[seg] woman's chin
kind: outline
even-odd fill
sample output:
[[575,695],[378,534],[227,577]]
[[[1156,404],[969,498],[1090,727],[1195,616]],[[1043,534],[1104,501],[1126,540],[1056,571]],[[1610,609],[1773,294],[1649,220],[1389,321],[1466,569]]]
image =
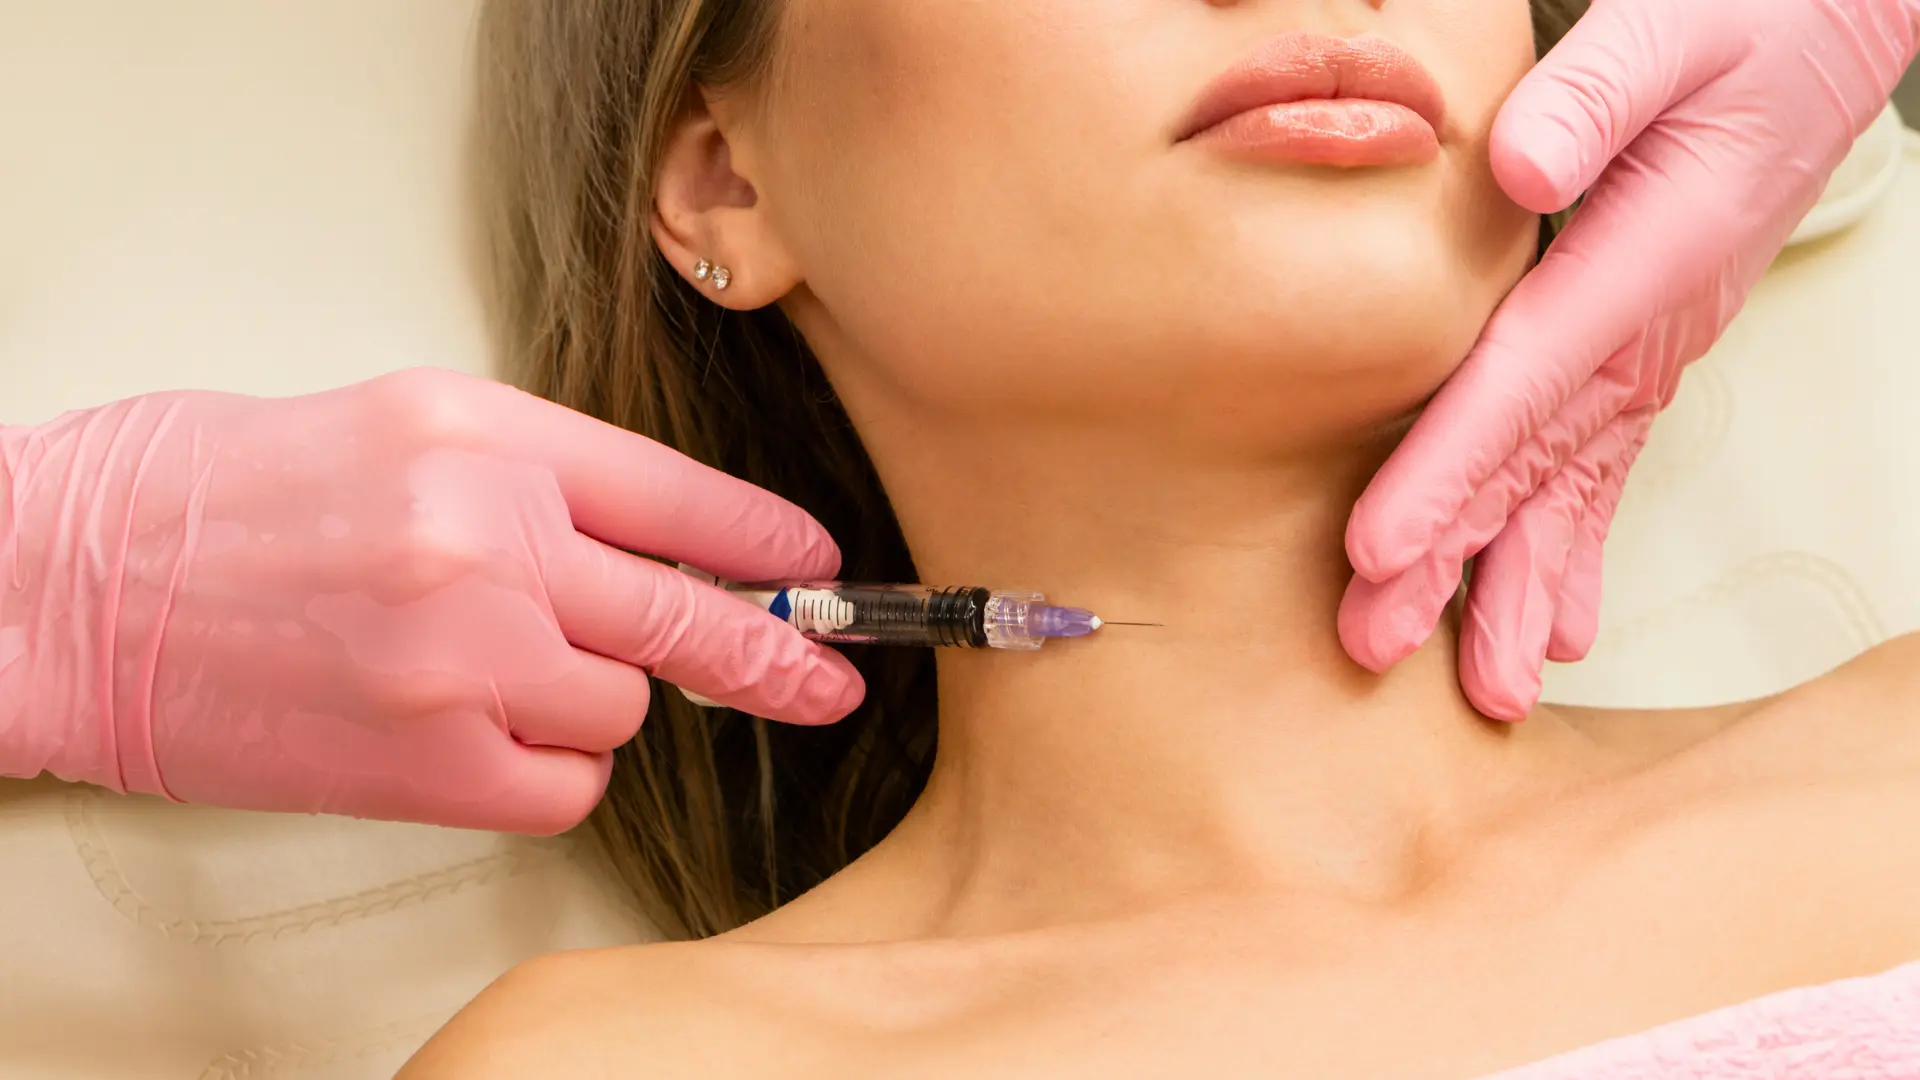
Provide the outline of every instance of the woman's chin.
[[1167,386],[1164,401],[1179,403],[1180,418],[1169,415],[1171,405],[1159,409],[1157,423],[1178,423],[1205,437],[1246,444],[1261,454],[1293,448],[1323,451],[1332,447],[1378,442],[1382,432],[1405,426],[1459,368],[1474,343],[1475,329],[1419,333],[1383,333],[1377,324],[1369,334],[1298,336],[1285,347],[1252,348],[1249,342],[1182,366],[1179,386]]

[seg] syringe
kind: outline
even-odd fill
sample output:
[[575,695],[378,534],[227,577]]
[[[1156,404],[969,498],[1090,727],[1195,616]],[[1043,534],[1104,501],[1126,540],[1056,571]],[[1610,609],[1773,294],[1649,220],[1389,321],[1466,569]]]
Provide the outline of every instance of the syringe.
[[[1158,626],[1152,623],[1106,623],[1088,609],[1047,605],[1044,594],[969,586],[943,588],[916,584],[854,584],[834,581],[739,584],[725,581],[684,564],[679,568],[690,576],[716,586],[779,617],[811,640],[827,643],[1036,650],[1049,638],[1087,636],[1105,625]],[[719,704],[682,688],[682,696],[697,705],[717,708]]]
[[827,643],[1035,650],[1050,638],[1082,637],[1107,625],[1090,610],[1047,604],[1044,594],[971,586],[943,587],[914,584],[858,584],[833,581],[739,584],[722,581],[684,566],[683,571],[714,584],[786,621],[808,639]]

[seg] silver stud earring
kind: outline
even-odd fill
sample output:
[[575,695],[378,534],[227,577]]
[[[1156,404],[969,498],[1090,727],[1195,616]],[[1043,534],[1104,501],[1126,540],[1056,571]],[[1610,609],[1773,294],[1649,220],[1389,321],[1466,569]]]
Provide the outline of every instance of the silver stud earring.
[[694,276],[698,281],[710,282],[716,290],[723,291],[728,288],[731,282],[731,272],[728,268],[713,263],[705,259],[698,259],[694,267]]

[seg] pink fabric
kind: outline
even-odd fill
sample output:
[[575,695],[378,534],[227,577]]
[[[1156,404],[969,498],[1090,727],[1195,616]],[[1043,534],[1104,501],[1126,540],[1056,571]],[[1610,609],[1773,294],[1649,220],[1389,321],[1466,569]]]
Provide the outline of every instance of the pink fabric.
[[1781,992],[1489,1076],[1482,1080],[1763,1080],[1909,1080],[1920,1077],[1920,963],[1913,963],[1881,974]]

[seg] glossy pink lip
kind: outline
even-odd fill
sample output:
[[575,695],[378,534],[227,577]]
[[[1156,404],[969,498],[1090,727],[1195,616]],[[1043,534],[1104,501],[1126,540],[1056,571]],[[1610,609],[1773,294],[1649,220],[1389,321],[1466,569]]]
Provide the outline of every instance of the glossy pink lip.
[[1424,163],[1436,156],[1445,111],[1443,95],[1431,75],[1411,55],[1381,39],[1369,37],[1346,39],[1291,32],[1276,39],[1216,79],[1203,92],[1180,129],[1179,141],[1206,141],[1237,157],[1354,167]]

